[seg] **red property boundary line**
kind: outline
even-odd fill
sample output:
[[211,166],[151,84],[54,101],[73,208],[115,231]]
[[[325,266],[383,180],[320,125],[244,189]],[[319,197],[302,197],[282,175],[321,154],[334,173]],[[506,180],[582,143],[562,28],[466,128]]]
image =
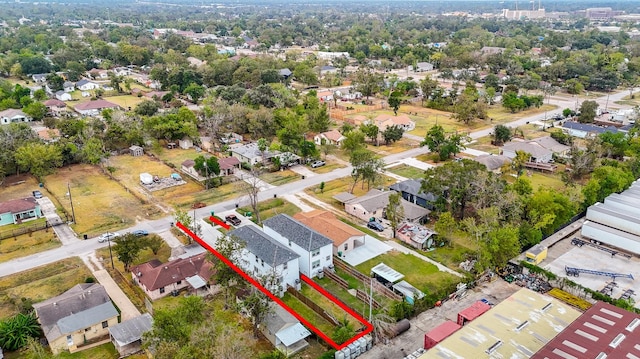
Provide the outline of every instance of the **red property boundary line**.
[[213,248],[181,223],[177,221],[176,226],[182,230],[193,239],[227,265],[264,294],[283,308],[296,318],[327,343],[336,350],[340,350],[345,347],[373,331],[373,325],[333,296],[308,277],[300,273],[300,278],[330,300],[355,318],[367,328],[342,344],[337,344],[328,336],[310,323],[298,313],[288,306],[278,297],[272,293],[234,264],[228,259]]

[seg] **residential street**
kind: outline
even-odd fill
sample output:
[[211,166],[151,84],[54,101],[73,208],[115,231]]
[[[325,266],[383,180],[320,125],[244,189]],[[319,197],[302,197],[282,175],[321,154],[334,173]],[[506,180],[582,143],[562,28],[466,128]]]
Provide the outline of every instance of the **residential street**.
[[[55,231],[61,236],[62,247],[5,262],[0,263],[0,277],[12,274],[47,264],[66,258],[74,256],[82,256],[95,250],[107,246],[107,243],[98,243],[97,239],[81,240],[65,225],[58,226],[68,228]],[[352,170],[351,165],[328,173],[318,174],[290,183],[280,187],[264,186],[265,190],[259,193],[259,202],[267,199],[301,192],[306,188],[346,176],[350,174]],[[123,233],[133,230],[140,229],[155,233],[161,233],[170,246],[175,246],[176,242],[165,237],[174,219],[171,215],[157,220],[142,222],[133,227],[118,232]],[[206,217],[213,209],[216,213],[234,210],[237,206],[245,206],[250,203],[246,194],[242,194],[236,198],[195,210],[196,217]],[[428,152],[427,147],[417,147],[409,150],[384,157],[385,163],[389,164],[418,156]],[[575,108],[575,101],[561,101],[552,96],[551,103],[557,105],[557,109],[546,114],[549,118],[554,113],[561,112],[563,108]],[[542,113],[517,120],[506,124],[511,127],[515,127],[545,118],[545,114]],[[629,91],[623,91],[609,96],[608,101],[609,107],[629,107],[625,106],[614,105],[614,102],[619,100],[628,95]],[[471,133],[470,137],[474,139],[488,135],[494,129],[488,128]],[[607,96],[594,99],[603,106],[607,101]],[[405,135],[410,138],[418,136]]]

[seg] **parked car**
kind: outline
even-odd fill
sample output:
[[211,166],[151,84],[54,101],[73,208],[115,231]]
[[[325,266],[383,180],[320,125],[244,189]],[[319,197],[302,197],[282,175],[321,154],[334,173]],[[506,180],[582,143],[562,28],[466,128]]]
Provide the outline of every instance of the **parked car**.
[[43,198],[43,197],[42,193],[38,190],[36,190],[32,192],[33,196],[37,199],[39,199]]
[[311,165],[312,168],[317,168],[325,165],[326,163],[323,161],[320,160],[313,162]]
[[110,241],[120,236],[120,234],[116,232],[107,232],[98,237],[98,242],[102,243],[108,241]]
[[385,229],[383,225],[375,221],[371,221],[367,223],[367,227],[376,231],[381,232]]
[[148,231],[144,230],[135,230],[130,233],[136,236],[146,236],[150,233]]
[[230,214],[225,217],[226,222],[228,222],[235,226],[237,226],[241,224],[241,220],[235,215],[234,214]]

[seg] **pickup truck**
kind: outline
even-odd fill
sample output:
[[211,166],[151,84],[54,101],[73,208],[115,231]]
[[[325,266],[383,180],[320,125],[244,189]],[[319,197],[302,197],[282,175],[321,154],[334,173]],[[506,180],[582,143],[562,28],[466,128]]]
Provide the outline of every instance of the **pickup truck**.
[[226,222],[230,223],[235,226],[237,226],[241,224],[241,220],[235,215],[234,214],[230,214],[225,217]]

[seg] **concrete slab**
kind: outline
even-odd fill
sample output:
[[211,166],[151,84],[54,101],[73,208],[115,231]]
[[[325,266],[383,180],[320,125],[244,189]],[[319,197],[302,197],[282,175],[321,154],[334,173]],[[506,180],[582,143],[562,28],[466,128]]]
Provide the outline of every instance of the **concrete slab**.
[[[598,291],[605,287],[607,283],[614,280],[610,277],[588,274],[581,274],[577,277],[566,275],[565,266],[591,270],[627,274],[631,274],[635,279],[640,279],[640,259],[636,257],[629,259],[619,256],[612,256],[611,254],[598,249],[587,246],[579,247],[573,246],[563,248],[567,251],[549,264],[543,266],[544,269],[548,270],[561,277],[565,277],[583,286]],[[612,293],[612,297],[617,299],[628,289],[634,290],[636,294],[633,299],[637,301],[635,308],[640,308],[640,304],[637,300],[640,293],[640,281],[627,278],[618,278],[614,281],[618,284]],[[568,238],[562,242],[572,240]],[[552,252],[556,246],[550,248]]]
[[355,266],[386,252],[390,251],[392,247],[385,243],[371,236],[367,235],[365,237],[365,244],[358,247],[350,251],[345,254],[341,258],[351,265]]

